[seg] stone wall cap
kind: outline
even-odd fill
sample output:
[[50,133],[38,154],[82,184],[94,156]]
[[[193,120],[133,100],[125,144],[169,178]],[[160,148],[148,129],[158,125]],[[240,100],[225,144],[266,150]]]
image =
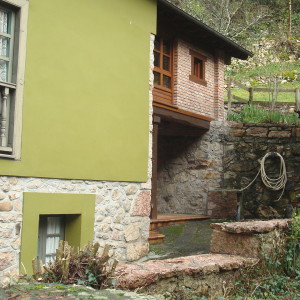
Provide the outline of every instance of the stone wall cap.
[[258,221],[233,222],[213,223],[210,225],[212,229],[218,230],[223,232],[234,233],[267,233],[272,231],[276,229],[287,229],[290,223],[291,223],[291,219],[274,219],[276,220]]
[[162,260],[154,260],[142,263],[126,264],[120,265],[117,267],[115,276],[117,283],[117,287],[125,289],[134,289],[147,286],[155,283],[162,279],[174,277],[178,276],[178,274],[193,275],[197,274],[203,276],[214,273],[218,273],[224,271],[231,271],[246,267],[252,266],[258,263],[260,259],[252,258],[248,258],[239,256],[222,254],[203,254],[201,255],[197,255],[177,258]]

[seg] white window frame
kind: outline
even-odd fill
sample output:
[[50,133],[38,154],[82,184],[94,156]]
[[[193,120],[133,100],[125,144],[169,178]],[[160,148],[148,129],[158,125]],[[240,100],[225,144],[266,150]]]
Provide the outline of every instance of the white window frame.
[[[0,6],[6,6],[14,12],[15,20],[14,32],[12,33],[14,38],[13,53],[11,71],[11,80],[8,82],[0,82],[0,87],[2,94],[10,93],[10,101],[13,103],[12,108],[13,109],[10,113],[10,120],[6,119],[7,124],[12,130],[7,131],[8,138],[11,144],[6,147],[0,145],[0,157],[11,158],[11,159],[20,160],[21,156],[21,146],[22,124],[22,109],[23,105],[24,83],[26,51],[27,29],[29,0],[0,0]],[[0,120],[0,135],[1,133],[1,122]]]

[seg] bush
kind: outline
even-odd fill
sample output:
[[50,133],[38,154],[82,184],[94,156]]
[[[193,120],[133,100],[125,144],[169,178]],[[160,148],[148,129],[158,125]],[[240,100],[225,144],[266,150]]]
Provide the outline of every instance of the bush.
[[109,262],[110,258],[111,258],[109,254],[110,246],[106,245],[101,256],[98,255],[99,245],[98,243],[94,244],[90,243],[81,250],[76,251],[65,241],[60,241],[59,246],[56,252],[56,257],[54,261],[45,266],[40,261],[40,270],[37,270],[37,266],[36,259],[33,260],[33,276],[36,280],[49,283],[58,282],[65,284],[81,284],[90,286],[99,289],[106,286],[110,283],[113,274],[117,265],[118,261],[114,260],[111,265]]
[[239,113],[233,113],[228,116],[228,120],[233,121],[247,123],[269,123],[290,124],[300,124],[300,120],[296,113],[284,113],[276,111],[272,111],[252,105],[243,106],[243,110]]

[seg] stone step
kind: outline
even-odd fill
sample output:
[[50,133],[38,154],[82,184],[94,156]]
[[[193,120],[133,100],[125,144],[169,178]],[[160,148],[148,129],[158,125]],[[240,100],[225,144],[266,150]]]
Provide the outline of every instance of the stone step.
[[258,221],[234,222],[214,223],[210,225],[213,230],[211,238],[211,247],[210,249],[212,253],[219,253],[235,255],[239,255],[247,257],[251,257],[262,258],[262,251],[269,252],[275,250],[273,241],[277,238],[277,231],[283,231],[287,230],[290,219],[277,219],[279,220]]
[[149,236],[148,240],[149,244],[160,243],[164,241],[165,235],[159,233],[155,231],[149,231]]
[[221,295],[224,284],[224,280],[229,282],[233,277],[237,270],[257,264],[259,260],[254,258],[247,258],[239,256],[216,254],[205,254],[162,260],[154,260],[141,263],[128,264],[118,265],[116,272],[116,286],[123,289],[132,290],[138,289],[140,291],[150,293],[173,292],[183,286],[187,287],[205,294],[205,289],[209,289],[209,295]]

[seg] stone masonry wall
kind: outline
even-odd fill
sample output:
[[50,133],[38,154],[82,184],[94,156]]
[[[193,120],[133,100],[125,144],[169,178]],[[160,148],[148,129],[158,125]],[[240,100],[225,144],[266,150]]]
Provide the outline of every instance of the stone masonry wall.
[[223,157],[222,136],[223,129],[222,122],[212,122],[210,131],[201,137],[159,137],[158,147],[158,211],[162,213],[172,213],[203,214],[211,214],[211,208],[208,207],[208,195],[211,190],[220,189],[222,184]]
[[[144,183],[99,181],[75,180],[49,179],[45,178],[29,178],[0,176],[0,284],[7,284],[10,280],[19,274],[19,259],[21,243],[23,192],[54,193],[95,194],[95,208],[94,241],[99,242],[102,248],[106,244],[112,245],[116,257],[123,261],[133,261],[145,256],[148,252],[149,219],[150,211],[152,159],[152,98],[153,76],[152,70],[150,70],[149,89],[149,148],[148,171],[148,180]],[[150,42],[150,64],[153,68],[153,59],[154,35],[151,35]]]
[[[264,218],[285,217],[290,211],[288,204],[292,201],[299,201],[300,195],[300,128],[292,125],[252,124],[212,122],[210,131],[201,137],[161,137],[159,142],[158,203],[158,212],[173,213],[208,214],[214,217],[227,218],[236,218],[238,201],[243,197],[243,213],[246,218]],[[260,167],[260,161],[265,154],[272,151],[276,151],[282,155],[286,163],[288,180],[285,192],[281,200],[276,202],[280,195],[280,191],[272,191],[265,187],[260,177],[243,193],[237,191],[249,184],[254,178]],[[276,176],[279,165],[279,158],[268,158],[266,162],[266,171],[269,176]]]
[[[178,40],[176,50],[174,54],[174,98],[175,104],[181,109],[220,120],[223,118],[223,107],[224,103],[223,99],[224,75],[224,60],[222,54],[220,53],[213,55],[182,40]],[[191,72],[191,56],[189,51],[192,50],[207,57],[207,61],[205,63],[205,79],[207,82],[207,86],[202,85],[194,82],[189,79]]]
[[[285,192],[281,200],[276,201],[279,197],[281,191],[272,191],[264,186],[260,177],[243,193],[243,203],[245,217],[259,217],[263,218],[285,216],[288,202],[297,200],[300,190],[300,128],[292,125],[260,124],[249,124],[235,123],[231,122],[226,134],[224,144],[224,181],[223,186],[229,189],[239,189],[247,186],[254,178],[260,167],[260,161],[267,152],[278,152],[283,156],[287,169],[288,180]],[[279,167],[279,158],[268,158],[265,165],[268,176],[273,177],[277,176]]]

